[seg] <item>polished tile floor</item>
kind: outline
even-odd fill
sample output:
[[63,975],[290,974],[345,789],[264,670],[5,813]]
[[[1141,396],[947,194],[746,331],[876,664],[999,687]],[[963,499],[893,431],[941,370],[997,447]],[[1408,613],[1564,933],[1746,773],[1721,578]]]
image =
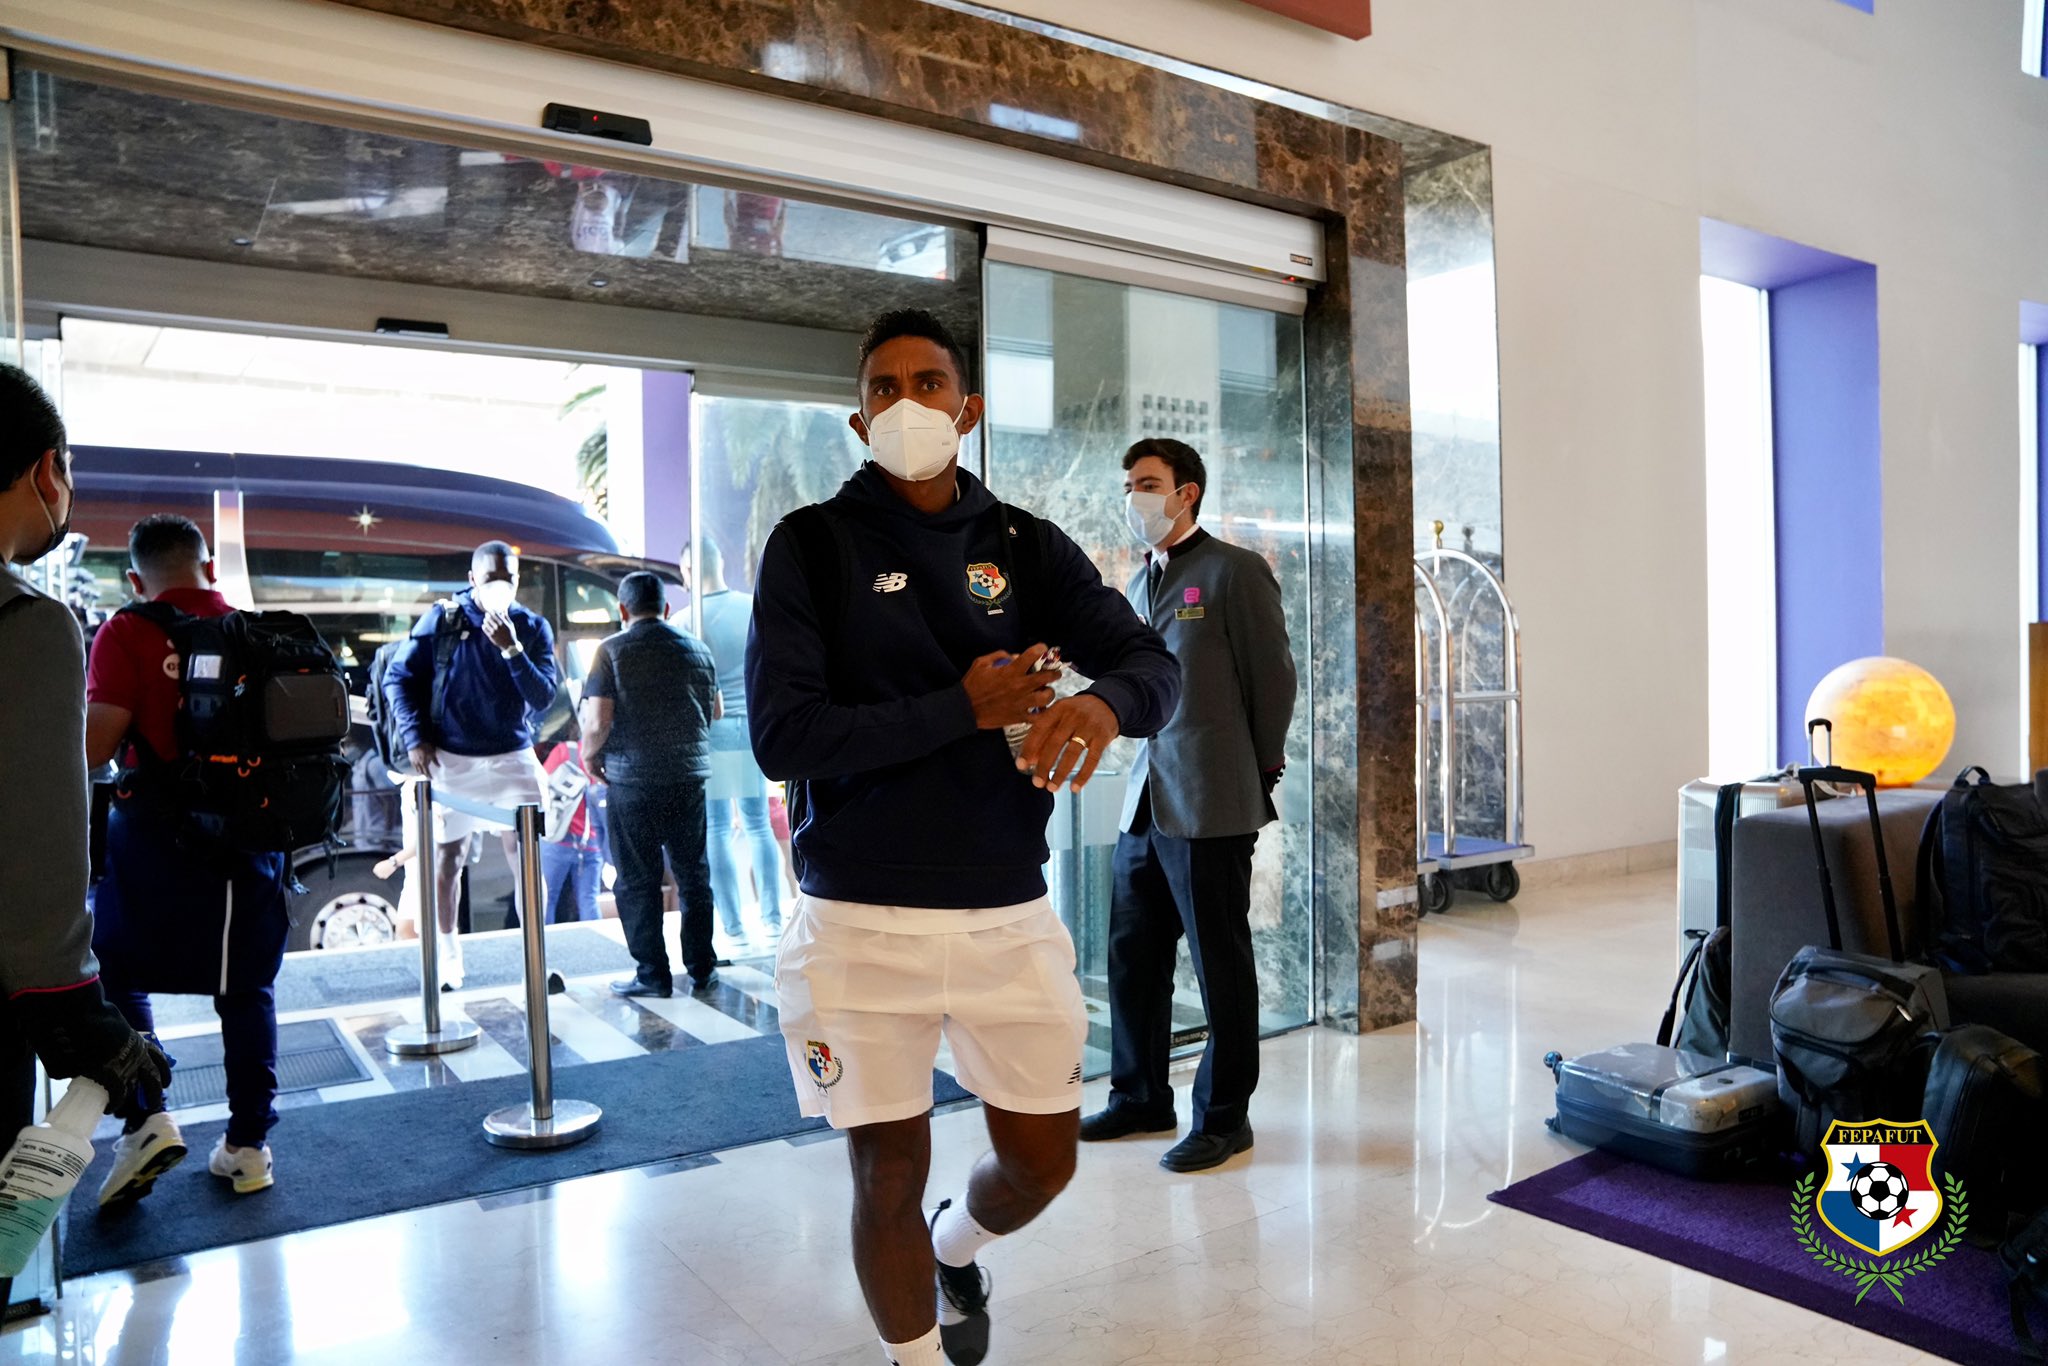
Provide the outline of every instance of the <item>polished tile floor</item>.
[[[1423,926],[1420,1024],[1357,1039],[1312,1029],[1269,1042],[1255,1115],[1257,1148],[1215,1173],[1176,1178],[1155,1167],[1166,1138],[1086,1148],[1075,1185],[1037,1225],[991,1250],[996,1341],[990,1364],[1669,1362],[1896,1362],[1923,1358],[1877,1337],[1620,1247],[1486,1203],[1488,1191],[1572,1156],[1576,1149],[1546,1133],[1546,1050],[1583,1051],[1648,1034],[1673,970],[1670,873],[1532,891],[1511,907],[1471,901]],[[466,1202],[192,1257],[141,1277],[119,1273],[72,1283],[58,1313],[0,1335],[0,1361],[115,1363],[823,1363],[870,1366],[880,1360],[847,1261],[844,1144],[830,1139],[740,1149],[694,1171],[613,1173],[488,1203]],[[936,1119],[934,1194],[955,1193],[982,1144],[980,1115],[970,1109]],[[280,1147],[280,1181],[348,1180],[311,1154]],[[712,1104],[715,1097],[649,1097],[649,1104]]]

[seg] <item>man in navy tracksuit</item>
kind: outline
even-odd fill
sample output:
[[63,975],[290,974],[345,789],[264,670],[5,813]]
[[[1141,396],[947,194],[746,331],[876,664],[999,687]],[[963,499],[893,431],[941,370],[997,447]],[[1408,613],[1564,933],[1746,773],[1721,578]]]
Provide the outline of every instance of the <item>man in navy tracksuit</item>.
[[[850,421],[874,456],[830,501],[786,518],[764,548],[747,659],[748,723],[757,760],[771,778],[792,780],[794,851],[802,895],[781,941],[776,979],[787,1052],[802,1109],[848,1131],[855,1182],[854,1263],[889,1360],[902,1366],[979,1363],[988,1348],[988,1279],[975,1260],[979,1248],[1031,1221],[1067,1183],[1074,1169],[1085,1019],[1070,936],[1048,903],[1043,871],[1052,793],[1069,780],[1078,791],[1117,735],[1152,736],[1177,705],[1181,669],[1156,635],[1059,529],[1004,506],[956,463],[960,436],[980,422],[983,399],[967,392],[962,351],[930,314],[908,310],[878,318],[860,347],[861,409]],[[931,1070],[943,1031],[962,1083],[982,1099],[994,1150],[977,1164],[963,1200],[941,1203],[928,1233],[921,1205],[928,1165]],[[1049,645],[1094,682],[1084,693],[1054,699]]]
[[[451,796],[502,810],[545,803],[546,776],[534,751],[533,718],[553,703],[560,679],[549,622],[516,600],[520,568],[519,552],[503,541],[488,541],[473,551],[469,588],[427,610],[385,673],[384,694],[416,773],[429,775],[436,798]],[[460,937],[455,933],[461,873],[471,835],[493,828],[500,833],[508,863],[513,861],[512,835],[504,826],[437,802],[435,813],[440,975],[444,988],[458,988],[464,983]]]

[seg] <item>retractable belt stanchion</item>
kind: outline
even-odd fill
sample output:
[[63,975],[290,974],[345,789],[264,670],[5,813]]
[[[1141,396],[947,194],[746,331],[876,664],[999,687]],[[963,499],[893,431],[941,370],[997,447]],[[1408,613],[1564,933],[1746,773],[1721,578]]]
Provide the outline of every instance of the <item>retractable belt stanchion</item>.
[[520,806],[517,815],[520,911],[524,944],[524,966],[531,1102],[504,1107],[485,1117],[484,1128],[487,1141],[498,1146],[529,1149],[551,1149],[579,1142],[595,1133],[602,1119],[602,1110],[591,1102],[553,1097],[548,993],[539,861],[540,809],[532,804]]
[[443,1021],[441,1014],[438,950],[439,885],[431,783],[423,774],[411,780],[415,799],[413,880],[418,889],[418,938],[421,950],[422,1024],[402,1025],[390,1032],[385,1040],[385,1050],[398,1057],[435,1055],[473,1047],[479,1040],[479,1026],[467,1020]]

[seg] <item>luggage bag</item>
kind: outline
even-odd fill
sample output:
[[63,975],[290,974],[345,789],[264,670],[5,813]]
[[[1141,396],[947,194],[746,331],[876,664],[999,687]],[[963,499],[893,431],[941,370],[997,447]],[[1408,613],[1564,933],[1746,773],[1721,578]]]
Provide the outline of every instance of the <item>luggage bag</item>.
[[[1800,767],[1795,775],[1804,786],[1830,947],[1805,947],[1787,964],[1774,991],[1770,1008],[1771,1036],[1778,1066],[1778,1093],[1793,1117],[1793,1143],[1797,1152],[1814,1154],[1833,1120],[1920,1119],[1929,1067],[1948,1014],[1941,973],[1934,967],[1906,962],[1872,774],[1831,766]],[[1867,801],[1890,958],[1845,951],[1814,789],[1823,783],[1861,788]]]
[[1760,1068],[1640,1042],[1567,1060],[1554,1051],[1544,1059],[1556,1077],[1556,1114],[1546,1122],[1555,1133],[1695,1179],[1711,1179],[1734,1173],[1777,1151],[1780,1109],[1774,1078]]

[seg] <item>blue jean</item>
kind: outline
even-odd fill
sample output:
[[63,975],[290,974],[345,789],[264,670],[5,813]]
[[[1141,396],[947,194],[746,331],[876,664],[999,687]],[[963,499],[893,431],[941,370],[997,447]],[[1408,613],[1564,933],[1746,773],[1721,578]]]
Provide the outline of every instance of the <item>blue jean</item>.
[[780,853],[770,822],[767,797],[711,799],[707,801],[708,851],[714,900],[728,935],[739,938],[744,932],[739,885],[739,864],[734,845],[733,816],[736,805],[745,838],[751,848],[754,876],[759,892],[763,925],[771,932],[779,930],[781,922],[782,871]]
[[599,916],[597,901],[603,860],[596,848],[582,849],[571,844],[543,841],[539,849],[544,898],[550,923],[583,920],[597,920]]

